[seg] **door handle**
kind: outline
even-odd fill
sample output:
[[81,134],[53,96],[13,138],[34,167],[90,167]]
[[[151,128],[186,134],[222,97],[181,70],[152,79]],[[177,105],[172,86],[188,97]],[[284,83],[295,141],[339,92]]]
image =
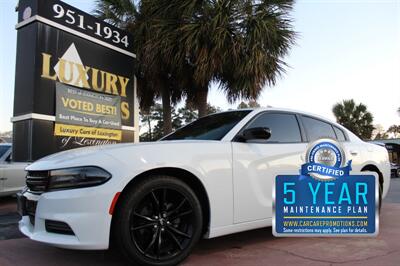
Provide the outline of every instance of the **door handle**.
[[3,181],[9,179],[7,178],[0,178],[0,181]]
[[354,150],[350,150],[350,154],[354,156],[358,155],[358,151]]

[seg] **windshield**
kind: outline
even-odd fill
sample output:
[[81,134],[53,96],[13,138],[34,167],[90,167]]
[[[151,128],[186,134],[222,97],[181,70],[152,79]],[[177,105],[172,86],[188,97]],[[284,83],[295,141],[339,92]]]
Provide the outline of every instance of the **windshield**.
[[12,146],[6,145],[0,145],[0,157],[2,157],[11,147]]
[[240,121],[248,114],[252,111],[250,110],[241,110],[239,111],[233,111],[220,113],[207,116],[199,119],[177,130],[171,134],[161,139],[162,140],[204,140],[220,140]]

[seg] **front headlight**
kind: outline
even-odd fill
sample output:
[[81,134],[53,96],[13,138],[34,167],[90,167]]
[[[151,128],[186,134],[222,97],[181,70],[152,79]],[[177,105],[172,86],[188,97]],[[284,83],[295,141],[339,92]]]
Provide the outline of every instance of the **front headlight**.
[[48,187],[48,191],[64,189],[80,188],[85,187],[96,186],[102,184],[106,182],[111,178],[111,174],[104,170],[98,167],[90,166],[85,167],[80,167],[61,169],[55,170],[51,170],[49,174],[50,176]]

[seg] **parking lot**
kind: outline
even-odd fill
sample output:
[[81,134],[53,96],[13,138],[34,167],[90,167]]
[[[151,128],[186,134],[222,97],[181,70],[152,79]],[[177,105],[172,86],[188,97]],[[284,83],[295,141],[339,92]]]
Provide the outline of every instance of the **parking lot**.
[[[265,228],[218,238],[201,241],[192,254],[184,263],[184,265],[213,265],[218,264],[241,265],[332,265],[399,265],[400,257],[400,178],[392,178],[390,190],[388,195],[384,202],[380,220],[380,232],[377,238],[278,238],[272,237],[271,228]],[[74,251],[60,249],[31,241],[20,234],[17,228],[18,215],[16,211],[15,199],[10,197],[0,199],[0,265],[77,265],[125,265],[123,258],[117,253],[109,251]]]

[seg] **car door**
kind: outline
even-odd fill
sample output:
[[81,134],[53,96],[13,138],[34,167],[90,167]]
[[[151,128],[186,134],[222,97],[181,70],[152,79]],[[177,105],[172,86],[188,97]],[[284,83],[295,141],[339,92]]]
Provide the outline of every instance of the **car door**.
[[16,192],[20,190],[25,186],[25,182],[26,174],[25,167],[29,164],[22,162],[11,162],[11,154],[10,154],[2,165],[1,168],[2,168],[3,188],[3,192]]
[[4,173],[3,169],[6,163],[6,160],[10,154],[11,146],[2,144],[0,144],[0,193],[3,192],[4,188],[4,183],[5,179],[4,177]]
[[268,127],[271,131],[271,137],[267,140],[257,140],[245,142],[232,141],[233,159],[234,204],[234,222],[239,223],[264,219],[272,217],[272,192],[273,180],[277,174],[298,172],[307,147],[307,143],[304,135],[301,129],[298,116],[295,113],[266,111],[258,115],[245,126],[242,130],[255,127]]

